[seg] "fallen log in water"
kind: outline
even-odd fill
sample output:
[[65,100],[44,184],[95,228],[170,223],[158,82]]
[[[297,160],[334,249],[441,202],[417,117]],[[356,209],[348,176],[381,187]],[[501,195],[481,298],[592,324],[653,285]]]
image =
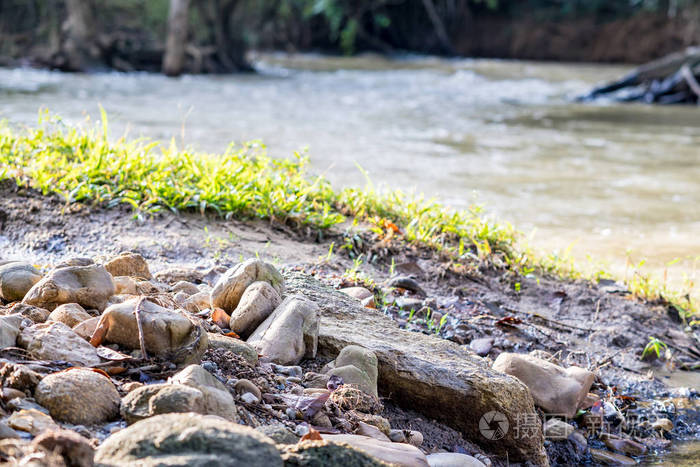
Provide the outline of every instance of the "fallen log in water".
[[623,102],[638,102],[664,104],[698,104],[700,96],[700,47],[688,47],[683,51],[668,55],[657,60],[644,64],[618,80],[595,88],[588,94],[579,98],[582,102],[605,98]]

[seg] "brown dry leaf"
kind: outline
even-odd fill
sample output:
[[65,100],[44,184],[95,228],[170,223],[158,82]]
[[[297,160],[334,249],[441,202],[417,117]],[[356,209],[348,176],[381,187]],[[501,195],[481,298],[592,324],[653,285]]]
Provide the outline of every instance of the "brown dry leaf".
[[323,440],[323,439],[320,434],[320,432],[311,427],[309,427],[309,432],[301,437],[300,441],[315,440]]
[[106,372],[111,375],[116,375],[121,374],[127,371],[127,368],[123,367],[116,366],[114,367],[108,367],[106,368]]
[[236,333],[232,331],[227,333],[226,333],[223,335],[229,337],[233,338],[240,339],[240,336]]
[[110,377],[108,373],[103,370],[98,368],[82,367],[70,367],[63,370],[61,370],[57,373],[70,371],[73,370],[89,370],[100,374],[104,376],[109,379]]
[[219,308],[214,308],[212,315],[212,321],[216,324],[221,328],[229,328],[230,317],[223,309]]

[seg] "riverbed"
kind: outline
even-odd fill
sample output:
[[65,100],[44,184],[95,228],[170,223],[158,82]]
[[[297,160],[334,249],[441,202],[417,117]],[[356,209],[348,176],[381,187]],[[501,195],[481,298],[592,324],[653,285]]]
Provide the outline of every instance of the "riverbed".
[[330,58],[313,55],[264,54],[253,57],[259,73],[221,76],[185,76],[174,80],[151,74],[67,74],[25,69],[0,69],[0,117],[17,124],[35,125],[39,108],[47,108],[72,123],[99,118],[99,104],[107,111],[113,138],[124,134],[168,140],[207,151],[223,151],[232,142],[262,139],[274,156],[287,157],[308,147],[314,172],[325,174],[336,186],[365,184],[361,166],[377,185],[427,193],[457,208],[481,203],[489,216],[510,222],[529,236],[529,243],[544,250],[571,250],[581,264],[589,257],[621,276],[632,274],[632,265],[646,258],[645,268],[661,279],[668,264],[679,258],[669,269],[668,282],[681,287],[684,275],[692,276],[700,253],[700,110],[693,107],[656,107],[637,105],[573,103],[572,99],[594,85],[628,71],[624,67],[487,60],[450,60],[427,57],[384,57]]

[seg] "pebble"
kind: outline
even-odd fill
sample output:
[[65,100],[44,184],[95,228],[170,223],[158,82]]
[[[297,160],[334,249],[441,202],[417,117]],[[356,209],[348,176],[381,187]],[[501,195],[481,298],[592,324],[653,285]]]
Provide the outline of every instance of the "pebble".
[[303,375],[303,369],[299,366],[289,366],[279,365],[272,363],[272,368],[276,373],[280,373],[284,375],[301,378]]
[[634,456],[640,456],[645,454],[647,450],[646,447],[636,442],[629,439],[615,438],[609,437],[603,441],[607,447],[615,451],[621,452],[627,455]]
[[407,276],[398,276],[391,279],[387,282],[387,286],[395,288],[400,288],[405,289],[422,296],[427,296],[426,292],[422,288],[417,281]]
[[259,399],[253,394],[249,392],[245,392],[241,397],[241,400],[249,404],[258,403]]
[[248,393],[253,395],[257,401],[261,400],[262,396],[260,389],[256,385],[250,381],[246,379],[240,379],[235,383],[234,388],[238,394],[244,395]]
[[423,443],[424,439],[423,435],[419,431],[411,430],[410,430],[407,435],[407,442],[417,447],[420,447]]
[[302,379],[298,377],[293,376],[291,377],[286,378],[286,382],[289,383],[301,384],[302,383]]
[[490,351],[492,347],[493,343],[493,338],[479,338],[471,341],[469,345],[470,349],[478,355],[483,357],[487,355]]
[[206,362],[202,362],[201,366],[206,370],[209,372],[216,372],[218,368],[217,364],[213,362],[205,361]]
[[291,420],[296,420],[297,415],[297,411],[295,409],[291,408],[287,408],[285,411],[285,413],[288,419]]
[[406,438],[403,430],[396,429],[392,429],[391,431],[390,429],[389,437],[392,442],[402,443],[406,442]]

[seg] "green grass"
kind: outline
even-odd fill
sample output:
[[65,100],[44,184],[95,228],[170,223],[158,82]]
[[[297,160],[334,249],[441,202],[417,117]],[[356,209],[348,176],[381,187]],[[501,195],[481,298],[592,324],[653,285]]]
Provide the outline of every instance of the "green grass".
[[[586,274],[577,269],[569,255],[540,255],[523,246],[522,237],[512,226],[486,220],[479,206],[460,211],[447,208],[436,200],[400,191],[379,191],[369,180],[366,187],[334,190],[323,177],[311,177],[307,170],[309,158],[296,152],[291,160],[269,158],[260,142],[229,148],[224,154],[207,154],[147,140],[108,139],[107,117],[103,114],[100,125],[68,126],[57,117],[44,112],[35,128],[15,128],[6,123],[0,123],[0,179],[12,179],[21,185],[36,188],[45,194],[57,192],[67,203],[82,202],[111,206],[126,204],[132,206],[136,215],[164,210],[210,212],[226,218],[263,219],[298,227],[305,226],[325,230],[350,219],[366,223],[386,241],[397,237],[409,243],[431,248],[443,255],[457,269],[482,265],[491,265],[513,273],[515,277],[549,274],[561,277],[597,279],[605,275],[603,271]],[[638,296],[647,300],[668,299],[688,316],[696,311],[693,303],[680,292],[672,292],[637,274],[628,284]]]

